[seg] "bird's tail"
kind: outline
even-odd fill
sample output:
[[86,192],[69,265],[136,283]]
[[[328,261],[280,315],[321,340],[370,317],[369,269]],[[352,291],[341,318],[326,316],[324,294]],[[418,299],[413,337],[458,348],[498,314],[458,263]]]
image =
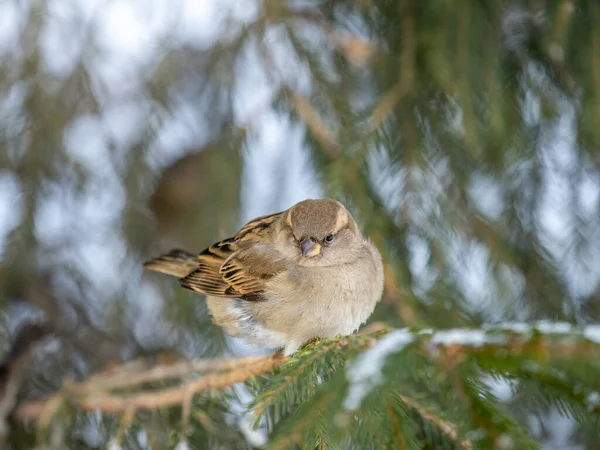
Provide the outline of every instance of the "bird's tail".
[[185,277],[198,268],[198,260],[197,256],[183,250],[175,249],[168,253],[157,258],[151,260],[144,263],[144,267],[150,270],[181,278]]

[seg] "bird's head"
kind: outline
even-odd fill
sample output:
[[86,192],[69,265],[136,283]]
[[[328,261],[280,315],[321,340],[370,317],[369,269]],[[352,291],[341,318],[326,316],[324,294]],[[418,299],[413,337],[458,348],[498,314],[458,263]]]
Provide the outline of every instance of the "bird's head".
[[329,266],[346,264],[355,260],[360,246],[361,237],[356,223],[346,208],[340,203],[334,200],[328,199],[311,200],[302,201],[293,206],[283,215],[281,228],[283,237],[281,244],[285,247],[285,254],[296,257],[300,266]]

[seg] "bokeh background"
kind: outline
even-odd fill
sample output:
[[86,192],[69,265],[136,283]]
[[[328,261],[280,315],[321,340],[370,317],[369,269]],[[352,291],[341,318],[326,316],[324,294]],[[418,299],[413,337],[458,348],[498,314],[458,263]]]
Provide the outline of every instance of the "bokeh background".
[[[142,270],[142,261],[176,246],[196,252],[229,235],[251,218],[285,209],[301,199],[331,196],[345,203],[382,252],[386,263],[386,291],[372,319],[398,326],[458,327],[510,321],[559,320],[580,324],[596,322],[600,315],[600,5],[596,1],[358,0],[0,0],[0,336],[7,339],[24,320],[43,317],[55,327],[59,338],[46,346],[28,382],[26,393],[30,398],[54,391],[65,378],[79,379],[112,363],[168,351],[190,358],[257,351],[229,339],[211,324],[202,297],[181,289],[175,281]],[[597,448],[597,439],[550,406],[542,410],[499,383],[497,394],[549,449]]]

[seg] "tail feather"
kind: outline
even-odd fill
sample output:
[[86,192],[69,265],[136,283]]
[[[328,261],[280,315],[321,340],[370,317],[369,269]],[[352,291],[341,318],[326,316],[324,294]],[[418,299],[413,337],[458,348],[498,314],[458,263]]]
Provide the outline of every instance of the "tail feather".
[[144,267],[147,269],[158,272],[181,278],[185,277],[198,268],[198,256],[177,248],[168,253],[157,258],[151,260],[144,263]]

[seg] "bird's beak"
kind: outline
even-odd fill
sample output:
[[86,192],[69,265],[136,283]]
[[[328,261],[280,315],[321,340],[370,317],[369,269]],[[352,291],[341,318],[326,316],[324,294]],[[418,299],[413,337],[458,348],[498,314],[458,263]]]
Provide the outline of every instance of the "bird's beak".
[[306,236],[301,242],[302,255],[306,257],[313,257],[319,255],[321,251],[321,245],[310,238]]

